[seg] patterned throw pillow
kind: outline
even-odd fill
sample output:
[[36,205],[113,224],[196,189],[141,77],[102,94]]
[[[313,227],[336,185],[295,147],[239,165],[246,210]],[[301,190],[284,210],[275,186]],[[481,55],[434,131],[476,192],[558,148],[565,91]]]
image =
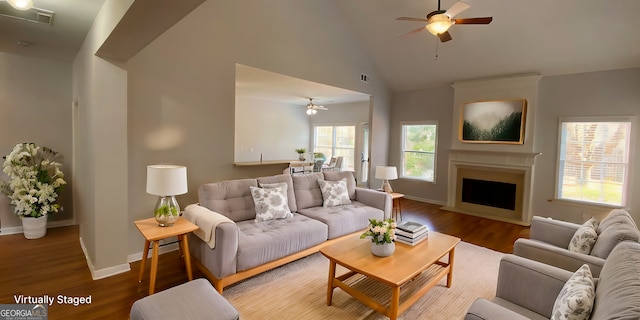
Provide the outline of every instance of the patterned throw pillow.
[[556,299],[552,311],[550,320],[581,320],[588,319],[591,313],[593,307],[595,296],[595,284],[589,266],[584,264],[577,270],[565,284]]
[[288,205],[287,190],[287,183],[279,183],[277,187],[272,185],[267,188],[261,188],[250,186],[251,194],[253,198],[255,206],[256,216],[255,220],[256,222],[293,217]]
[[596,241],[598,235],[597,232],[598,222],[595,218],[591,218],[582,225],[574,234],[569,244],[568,249],[570,251],[586,254],[590,253]]
[[351,204],[351,201],[348,194],[346,178],[344,178],[338,181],[327,181],[320,179],[318,181],[320,188],[322,192],[323,200],[323,207],[330,207],[342,205]]

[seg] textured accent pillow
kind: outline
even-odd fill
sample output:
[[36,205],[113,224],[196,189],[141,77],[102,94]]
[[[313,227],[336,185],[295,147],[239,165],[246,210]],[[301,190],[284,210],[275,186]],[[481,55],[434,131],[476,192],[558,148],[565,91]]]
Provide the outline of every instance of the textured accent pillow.
[[323,207],[330,207],[342,205],[351,204],[348,192],[346,178],[344,178],[338,181],[328,181],[320,179],[318,181],[320,188],[322,192],[323,200]]
[[591,218],[585,222],[582,226],[578,228],[574,234],[569,244],[568,249],[569,251],[581,253],[586,254],[590,253],[596,241],[598,236],[597,232],[598,222],[595,218]]
[[250,188],[253,199],[254,200],[256,215],[255,221],[258,222],[276,219],[280,219],[292,217],[293,215],[290,210],[288,205],[287,190],[287,183],[278,183],[264,188],[260,188],[251,186]]
[[593,307],[595,296],[595,284],[589,266],[584,264],[576,271],[564,285],[555,301],[550,320],[579,320],[588,319],[591,313]]

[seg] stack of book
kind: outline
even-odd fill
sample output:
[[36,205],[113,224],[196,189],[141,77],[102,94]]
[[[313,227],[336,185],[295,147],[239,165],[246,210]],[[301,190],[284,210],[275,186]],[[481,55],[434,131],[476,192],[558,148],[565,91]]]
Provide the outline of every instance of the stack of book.
[[414,246],[428,238],[428,228],[424,225],[419,223],[407,221],[403,221],[398,223],[395,231],[396,237],[396,241]]

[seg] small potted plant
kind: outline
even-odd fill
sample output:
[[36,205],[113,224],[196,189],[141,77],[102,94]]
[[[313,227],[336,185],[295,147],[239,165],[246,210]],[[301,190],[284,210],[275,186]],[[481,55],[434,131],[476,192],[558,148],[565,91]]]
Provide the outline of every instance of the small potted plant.
[[360,237],[361,239],[370,238],[372,243],[371,251],[374,255],[382,257],[390,256],[395,250],[395,245],[394,240],[396,239],[395,230],[397,226],[396,222],[392,218],[379,221],[375,219],[369,219],[369,227]]
[[305,159],[304,154],[306,153],[306,149],[304,148],[299,148],[294,150],[298,153],[299,157],[297,158],[301,161],[305,161]]

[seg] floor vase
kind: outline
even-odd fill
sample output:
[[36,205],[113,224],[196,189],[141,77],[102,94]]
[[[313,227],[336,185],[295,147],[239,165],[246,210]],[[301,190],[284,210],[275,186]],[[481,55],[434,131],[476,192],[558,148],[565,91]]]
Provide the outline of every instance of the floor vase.
[[385,257],[389,256],[393,254],[395,250],[395,243],[391,242],[392,243],[388,243],[376,244],[372,242],[372,244],[371,251],[373,255],[380,257]]
[[23,227],[24,237],[28,239],[36,239],[41,238],[45,236],[47,232],[47,215],[42,216],[37,218],[31,217],[22,217],[22,223]]

